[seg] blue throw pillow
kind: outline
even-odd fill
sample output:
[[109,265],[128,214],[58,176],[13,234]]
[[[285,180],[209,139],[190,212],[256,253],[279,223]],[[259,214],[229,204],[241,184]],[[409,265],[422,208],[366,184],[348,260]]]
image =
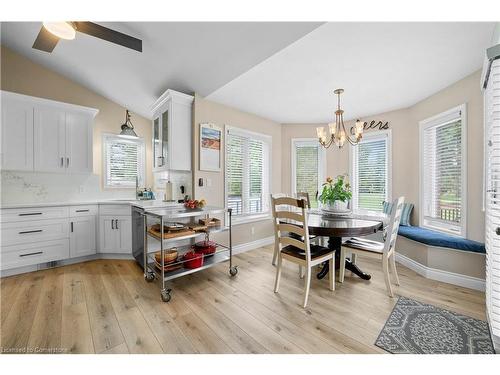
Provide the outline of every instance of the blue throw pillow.
[[[413,209],[414,205],[410,203],[404,203],[401,215],[400,225],[403,226],[411,226],[410,221],[410,216]],[[393,203],[383,201],[383,211],[384,213],[389,215],[392,211]]]

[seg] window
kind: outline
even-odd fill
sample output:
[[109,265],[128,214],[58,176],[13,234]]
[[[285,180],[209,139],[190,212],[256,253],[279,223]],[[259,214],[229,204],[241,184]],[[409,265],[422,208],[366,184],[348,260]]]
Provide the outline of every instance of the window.
[[270,175],[270,159],[271,137],[230,127],[226,127],[226,152],[225,171],[226,175],[225,179],[226,185],[226,206],[232,209],[233,216],[239,216],[244,217],[267,214],[269,213]]
[[292,139],[292,191],[295,195],[298,192],[308,192],[312,207],[318,207],[317,197],[325,178],[325,149],[319,144],[318,139],[313,139]]
[[382,211],[382,201],[391,201],[391,130],[366,133],[364,134],[362,140],[358,145],[350,147],[351,167],[350,178],[353,193],[352,204],[355,209],[374,211]]
[[131,139],[115,135],[103,134],[104,187],[122,187],[127,188],[135,187],[136,183],[136,176],[139,180],[139,184],[143,184],[145,180],[144,163],[145,155],[143,139]]
[[465,236],[465,217],[466,157],[465,124],[465,105],[463,105],[424,121],[420,122],[420,142],[421,164],[420,175],[421,185],[420,194],[421,198],[420,225],[425,227],[458,235]]

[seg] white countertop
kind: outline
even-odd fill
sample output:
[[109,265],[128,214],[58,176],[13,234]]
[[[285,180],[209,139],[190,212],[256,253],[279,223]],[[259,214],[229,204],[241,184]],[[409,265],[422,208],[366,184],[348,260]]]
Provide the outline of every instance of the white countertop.
[[121,205],[129,205],[146,209],[147,208],[158,208],[179,207],[183,207],[182,204],[174,202],[164,202],[161,200],[135,200],[119,199],[117,200],[98,200],[76,201],[49,202],[29,203],[17,203],[1,204],[0,209],[11,209],[43,207],[71,206],[78,205],[104,204]]

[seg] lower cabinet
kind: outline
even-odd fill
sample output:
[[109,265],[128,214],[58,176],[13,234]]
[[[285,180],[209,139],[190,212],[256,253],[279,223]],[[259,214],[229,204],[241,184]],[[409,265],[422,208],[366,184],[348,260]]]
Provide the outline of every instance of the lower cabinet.
[[76,217],[70,218],[70,258],[74,258],[89,255],[96,254],[96,220],[95,216],[83,216],[81,217]]
[[115,253],[132,254],[131,216],[109,216],[100,216],[99,223],[100,240],[99,253]]
[[2,247],[1,254],[1,269],[3,270],[20,267],[28,266],[65,259],[69,258],[69,245],[67,237],[66,239],[62,239],[9,246]]

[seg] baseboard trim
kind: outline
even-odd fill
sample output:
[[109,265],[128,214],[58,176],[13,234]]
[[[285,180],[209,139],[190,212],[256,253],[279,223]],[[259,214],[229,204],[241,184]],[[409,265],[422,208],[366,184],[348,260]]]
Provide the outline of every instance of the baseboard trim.
[[423,276],[426,278],[464,287],[481,291],[485,291],[485,280],[478,278],[465,275],[442,270],[428,267],[410,258],[399,253],[396,253],[396,261]]
[[269,236],[271,237],[268,237],[249,242],[242,244],[234,246],[233,247],[233,254],[238,254],[261,247],[270,245],[274,243],[274,236]]

